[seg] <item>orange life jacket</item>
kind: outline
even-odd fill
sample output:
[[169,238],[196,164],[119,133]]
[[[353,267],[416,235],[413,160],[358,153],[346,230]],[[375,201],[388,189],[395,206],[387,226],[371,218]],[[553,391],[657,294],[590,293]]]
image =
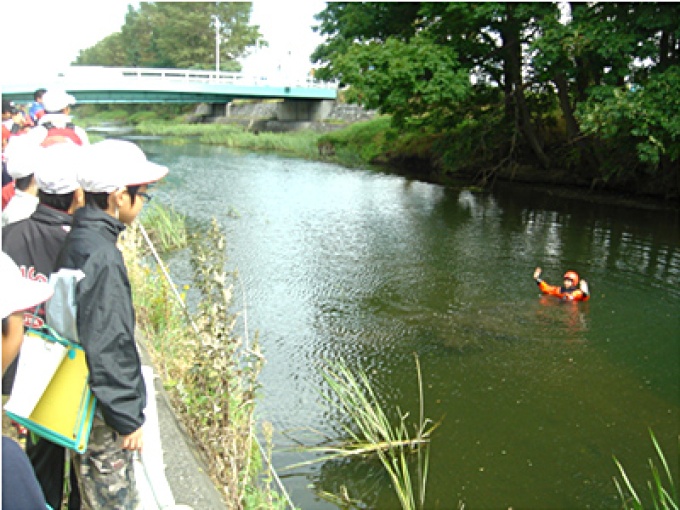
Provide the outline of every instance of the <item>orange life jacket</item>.
[[590,297],[590,295],[585,293],[578,288],[571,289],[567,289],[563,287],[555,286],[549,284],[541,280],[538,283],[539,288],[543,294],[549,295],[565,301],[587,301]]

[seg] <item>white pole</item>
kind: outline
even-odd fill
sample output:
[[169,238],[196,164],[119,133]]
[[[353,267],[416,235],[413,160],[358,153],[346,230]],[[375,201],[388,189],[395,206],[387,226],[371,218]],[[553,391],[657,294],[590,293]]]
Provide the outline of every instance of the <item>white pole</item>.
[[216,39],[215,44],[215,60],[216,78],[218,78],[220,69],[220,35],[221,21],[216,15],[212,15],[215,24],[216,36],[215,34]]

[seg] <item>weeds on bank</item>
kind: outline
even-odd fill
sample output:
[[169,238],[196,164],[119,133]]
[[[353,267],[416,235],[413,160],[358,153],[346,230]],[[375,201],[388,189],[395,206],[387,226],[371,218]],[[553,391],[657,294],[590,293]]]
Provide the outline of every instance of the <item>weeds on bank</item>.
[[234,331],[238,316],[230,312],[233,301],[235,275],[226,273],[226,241],[214,219],[209,229],[193,242],[191,262],[194,273],[194,285],[201,295],[194,320],[202,335],[190,343],[185,361],[186,365],[176,389],[178,404],[183,406],[185,415],[192,418],[185,423],[194,436],[198,438],[210,465],[224,491],[228,501],[243,501],[247,489],[262,467],[251,462],[259,453],[254,447],[254,427],[255,393],[258,386],[257,379],[264,362],[256,339],[243,338]]
[[[175,297],[171,284],[153,263],[143,264],[148,258],[148,251],[138,225],[128,228],[122,245],[133,288],[138,324],[146,333],[148,349],[162,377],[176,412],[204,457],[210,475],[217,487],[221,489],[229,509],[254,508],[285,508],[282,499],[269,485],[258,483],[261,476],[268,477],[256,445],[254,411],[258,377],[264,362],[256,338],[249,338],[247,330],[242,338],[236,331],[238,315],[230,311],[233,303],[234,276],[224,270],[226,260],[225,239],[214,219],[209,228],[188,240],[192,252],[193,286],[200,296],[195,312],[188,314]],[[144,219],[150,237],[158,239],[164,238],[156,227],[168,221],[167,215],[146,215]],[[175,217],[169,222],[176,226],[180,219]]]
[[[676,483],[672,477],[667,460],[652,431],[650,430],[651,439],[663,470],[662,473],[653,461],[649,458],[649,464],[652,477],[652,481],[647,481],[647,486],[651,500],[652,508],[659,510],[678,510],[680,503]],[[622,507],[626,510],[643,510],[645,506],[642,499],[638,494],[620,462],[614,456],[614,461],[621,475],[622,481],[613,478],[622,503]]]
[[200,143],[260,151],[266,151],[282,153],[308,159],[315,158],[318,154],[317,142],[319,135],[311,131],[299,131],[282,133],[264,132],[252,132],[239,125],[227,124],[173,124],[151,122],[138,125],[137,130],[142,134],[167,137],[167,143],[185,143],[196,137]]
[[[381,405],[366,374],[360,370],[353,372],[341,363],[327,363],[322,373],[330,391],[322,396],[331,409],[348,418],[348,424],[341,425],[349,439],[339,446],[306,448],[307,451],[325,453],[322,457],[290,467],[291,468],[340,458],[376,455],[391,479],[397,497],[403,509],[424,508],[429,465],[430,434],[440,425],[424,417],[424,398],[420,365],[417,355],[415,359],[420,400],[419,418],[412,435],[407,424],[409,413],[403,413],[397,408],[399,420],[395,426]],[[333,497],[334,500],[348,502],[352,501],[348,494]],[[411,460],[416,455],[415,466]]]
[[149,233],[152,243],[162,252],[167,252],[173,250],[181,249],[187,247],[187,234],[186,221],[185,217],[172,208],[165,207],[154,202],[143,209],[143,224],[153,226],[149,229]]

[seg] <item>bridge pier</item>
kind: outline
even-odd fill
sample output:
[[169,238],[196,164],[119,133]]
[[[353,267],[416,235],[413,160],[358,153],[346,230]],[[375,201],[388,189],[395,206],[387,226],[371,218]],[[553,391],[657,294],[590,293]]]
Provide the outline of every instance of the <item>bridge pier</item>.
[[[284,99],[283,101],[276,104],[276,109],[275,116],[278,121],[283,122],[315,122],[322,121],[327,118],[332,111],[335,105],[335,100]],[[232,102],[225,103],[201,103],[196,110],[195,115],[207,119],[231,118],[232,114]]]
[[201,103],[196,110],[196,114],[205,117],[209,118],[230,117],[230,111],[231,101],[226,103]]
[[279,121],[320,121],[325,119],[330,113],[334,105],[334,100],[317,100],[295,99],[283,99],[285,100],[277,105],[277,117]]

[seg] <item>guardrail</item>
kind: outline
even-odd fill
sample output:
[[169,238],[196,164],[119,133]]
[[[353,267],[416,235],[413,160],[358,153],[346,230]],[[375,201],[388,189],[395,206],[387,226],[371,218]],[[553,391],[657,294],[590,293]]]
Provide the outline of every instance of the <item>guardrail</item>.
[[273,76],[269,76],[217,71],[182,69],[87,66],[71,66],[58,74],[59,78],[67,78],[107,80],[118,79],[159,80],[170,81],[251,86],[293,86],[307,88],[338,89],[338,82],[324,82],[317,80],[310,76],[300,77],[292,77],[282,73],[277,73]]

